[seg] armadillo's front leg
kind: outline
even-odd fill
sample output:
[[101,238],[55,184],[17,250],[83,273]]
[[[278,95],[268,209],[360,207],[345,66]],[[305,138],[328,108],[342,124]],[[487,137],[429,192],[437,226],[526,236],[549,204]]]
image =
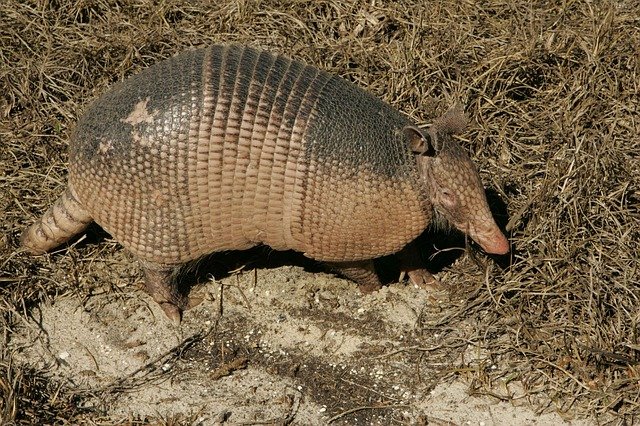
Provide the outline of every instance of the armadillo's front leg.
[[142,266],[145,276],[145,290],[161,307],[169,319],[176,323],[180,323],[183,310],[187,309],[188,298],[181,294],[172,277],[175,267],[169,267],[151,264],[144,262]]
[[407,273],[412,284],[428,290],[441,290],[442,286],[438,280],[428,271],[424,267],[423,262],[415,242],[411,242],[402,250],[396,255],[400,262],[400,267],[401,271]]
[[330,267],[349,279],[357,283],[361,292],[366,294],[377,290],[381,288],[381,283],[375,269],[373,260],[368,260],[364,261],[344,262],[332,262],[328,263]]

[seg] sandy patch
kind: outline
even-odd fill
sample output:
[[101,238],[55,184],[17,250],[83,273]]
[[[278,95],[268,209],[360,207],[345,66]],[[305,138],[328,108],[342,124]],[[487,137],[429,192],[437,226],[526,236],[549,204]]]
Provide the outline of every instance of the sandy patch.
[[52,298],[52,303],[39,306],[30,320],[21,324],[10,343],[17,361],[49,370],[53,378],[87,396],[86,404],[100,409],[108,419],[119,420],[156,416],[186,418],[198,424],[270,422],[292,421],[296,424],[325,424],[331,420],[346,424],[388,424],[393,421],[408,424],[517,424],[559,424],[563,419],[555,414],[537,415],[528,408],[467,395],[469,385],[459,381],[441,381],[447,360],[452,364],[468,349],[436,350],[431,360],[428,348],[438,348],[440,334],[425,334],[418,325],[425,315],[437,315],[437,301],[426,292],[397,283],[372,295],[361,296],[353,284],[325,273],[309,273],[298,267],[282,267],[273,269],[237,275],[201,285],[193,291],[204,299],[200,305],[187,312],[179,328],[167,320],[155,304],[135,286],[126,287],[117,298],[107,292],[90,296],[64,295]]

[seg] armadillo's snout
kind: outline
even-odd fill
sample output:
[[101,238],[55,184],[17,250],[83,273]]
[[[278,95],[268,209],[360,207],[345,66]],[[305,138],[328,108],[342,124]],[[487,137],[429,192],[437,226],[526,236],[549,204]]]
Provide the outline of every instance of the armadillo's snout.
[[476,240],[485,252],[492,254],[504,255],[510,251],[510,246],[508,241],[498,228],[496,231],[488,235],[483,236],[483,238],[479,238]]
[[482,248],[486,253],[493,254],[504,255],[510,251],[510,243],[498,227],[495,224],[491,229],[471,236]]

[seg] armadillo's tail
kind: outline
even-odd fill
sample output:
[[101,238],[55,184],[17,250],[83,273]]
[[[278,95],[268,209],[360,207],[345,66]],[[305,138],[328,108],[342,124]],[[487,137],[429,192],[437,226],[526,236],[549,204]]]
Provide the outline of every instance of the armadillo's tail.
[[21,238],[21,246],[27,251],[32,254],[42,254],[62,244],[81,232],[92,222],[92,218],[77,199],[73,192],[72,188],[68,187],[65,191],[44,214],[39,220],[24,231]]

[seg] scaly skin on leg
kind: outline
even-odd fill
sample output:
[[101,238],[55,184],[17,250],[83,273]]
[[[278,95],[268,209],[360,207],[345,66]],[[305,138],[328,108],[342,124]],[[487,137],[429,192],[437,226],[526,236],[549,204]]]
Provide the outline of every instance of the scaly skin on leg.
[[381,287],[381,283],[375,269],[373,260],[364,260],[366,261],[343,262],[329,262],[328,265],[342,275],[358,284],[359,288],[362,293],[367,294],[380,289]]
[[432,291],[435,290],[442,290],[443,288],[441,284],[430,272],[425,269],[419,252],[416,244],[413,242],[408,244],[405,248],[398,253],[397,256],[400,261],[400,268],[402,272],[406,272],[412,284],[424,289]]
[[181,322],[182,312],[188,308],[188,298],[181,294],[172,277],[175,267],[165,267],[157,265],[150,265],[146,263],[141,265],[145,275],[145,290],[161,307],[169,319],[178,324]]

